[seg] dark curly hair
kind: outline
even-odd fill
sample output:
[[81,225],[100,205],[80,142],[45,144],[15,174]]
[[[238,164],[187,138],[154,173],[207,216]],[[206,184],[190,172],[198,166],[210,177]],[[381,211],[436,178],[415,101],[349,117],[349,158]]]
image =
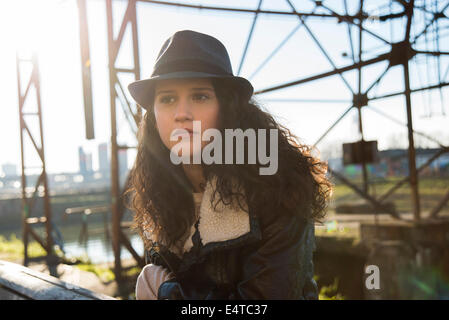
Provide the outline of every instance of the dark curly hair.
[[[217,177],[217,181],[211,201],[211,206],[216,199],[215,206],[221,201],[226,205],[234,203],[232,199],[236,196],[241,209],[245,208],[240,200],[244,197],[249,209],[259,217],[270,215],[274,218],[281,214],[297,214],[309,220],[320,221],[324,218],[333,187],[330,181],[326,176],[327,164],[312,156],[312,147],[298,143],[297,137],[280,124],[253,99],[246,101],[226,79],[211,79],[220,106],[218,123],[220,132],[224,135],[224,129],[268,129],[278,129],[278,171],[273,175],[259,175],[259,168],[263,166],[257,160],[255,164],[244,164],[220,164],[202,165],[205,178]],[[170,151],[163,143],[157,130],[153,108],[149,107],[139,126],[137,155],[129,177],[125,200],[126,206],[134,212],[134,226],[139,232],[147,249],[153,241],[162,242],[168,246],[175,244],[188,232],[195,221],[194,203],[192,194],[193,188],[180,165],[174,165],[170,160]],[[248,148],[246,140],[245,156]]]

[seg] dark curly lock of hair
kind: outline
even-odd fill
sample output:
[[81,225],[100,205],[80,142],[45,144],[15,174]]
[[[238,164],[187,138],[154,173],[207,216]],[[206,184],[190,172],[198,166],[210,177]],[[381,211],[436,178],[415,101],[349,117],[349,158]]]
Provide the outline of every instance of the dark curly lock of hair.
[[[205,178],[217,177],[217,182],[211,200],[211,205],[217,205],[220,201],[227,206],[236,197],[241,208],[246,210],[240,199],[245,199],[248,208],[258,216],[269,216],[275,219],[280,214],[295,214],[312,221],[322,221],[334,186],[326,176],[327,164],[312,155],[312,147],[298,143],[299,139],[285,127],[281,125],[253,99],[249,101],[243,100],[231,83],[223,79],[211,79],[220,106],[218,123],[220,132],[224,138],[224,129],[266,129],[267,134],[272,129],[278,129],[278,171],[272,175],[259,175],[259,168],[264,167],[257,160],[255,164],[244,164],[220,164],[202,165]],[[125,205],[134,212],[134,227],[138,230],[147,249],[154,241],[161,242],[169,246],[177,243],[188,232],[195,221],[195,214],[192,185],[185,175],[181,165],[174,165],[170,160],[170,150],[163,144],[156,127],[154,111],[151,106],[144,116],[139,126],[137,156],[129,175],[128,187],[125,193]],[[245,156],[248,150],[247,139],[245,139]],[[269,139],[265,139],[268,147],[264,150],[269,150]]]

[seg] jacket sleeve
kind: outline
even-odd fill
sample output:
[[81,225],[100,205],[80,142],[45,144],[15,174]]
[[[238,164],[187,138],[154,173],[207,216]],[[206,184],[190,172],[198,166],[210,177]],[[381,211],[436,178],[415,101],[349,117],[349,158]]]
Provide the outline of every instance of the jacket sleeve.
[[256,249],[243,254],[242,261],[243,261],[240,281],[236,285],[235,299],[281,299],[285,300],[296,299],[305,299],[309,300],[318,299],[318,288],[313,276],[313,253],[315,249],[314,226],[313,222],[308,222],[298,217],[284,217],[278,216],[274,221],[262,228],[262,243],[258,244]]
[[136,300],[156,300],[159,287],[164,282],[175,277],[173,274],[165,268],[161,266],[152,264],[147,264],[142,270],[138,277],[136,285],[136,290],[135,292],[136,296]]
[[159,288],[157,294],[157,299],[160,300],[228,300],[229,295],[229,291],[221,288],[211,283],[198,284],[194,283],[187,283],[183,282],[182,285],[176,278],[172,278],[162,283]]

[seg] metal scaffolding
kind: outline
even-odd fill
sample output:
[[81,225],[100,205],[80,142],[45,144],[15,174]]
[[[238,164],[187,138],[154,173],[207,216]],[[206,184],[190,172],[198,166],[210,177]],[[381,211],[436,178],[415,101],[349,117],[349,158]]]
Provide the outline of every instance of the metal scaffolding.
[[[439,156],[449,151],[449,147],[439,143],[441,151],[420,167],[416,169],[414,134],[422,134],[413,130],[411,94],[416,92],[435,89],[441,89],[449,84],[445,82],[440,69],[440,56],[449,53],[438,51],[424,51],[413,48],[417,41],[431,33],[436,41],[438,50],[438,40],[440,36],[439,21],[449,17],[444,13],[449,6],[448,0],[442,8],[438,8],[438,1],[423,1],[418,6],[414,0],[391,1],[388,3],[390,11],[380,16],[372,15],[365,10],[365,4],[369,1],[360,0],[357,13],[350,13],[347,0],[341,1],[345,10],[344,14],[337,13],[326,1],[308,1],[316,7],[310,12],[299,12],[290,0],[285,0],[292,11],[261,10],[262,0],[258,1],[257,9],[230,8],[147,0],[138,0],[149,4],[165,6],[173,6],[186,9],[194,9],[218,11],[233,13],[237,12],[254,14],[253,20],[240,62],[237,73],[240,74],[253,34],[256,21],[259,15],[295,15],[298,19],[298,27],[287,36],[273,52],[269,53],[264,61],[252,74],[249,79],[262,69],[286,43],[298,28],[303,27],[332,67],[329,71],[318,74],[294,81],[254,91],[257,96],[289,87],[296,86],[337,75],[343,82],[353,97],[352,104],[344,112],[320,137],[313,145],[317,146],[323,139],[349,112],[353,108],[358,109],[359,131],[363,142],[364,136],[362,121],[362,107],[372,108],[369,101],[379,100],[398,95],[403,95],[407,113],[408,147],[409,176],[395,185],[387,192],[376,199],[368,193],[368,177],[366,163],[363,163],[363,187],[360,188],[346,179],[342,174],[329,168],[329,172],[352,189],[378,209],[388,210],[382,203],[405,182],[410,182],[414,221],[421,220],[418,185],[418,173]],[[348,31],[349,45],[352,54],[353,64],[338,68],[318,38],[309,26],[306,20],[312,18],[334,20],[338,24],[345,24]],[[414,89],[410,89],[409,63],[416,55],[435,56],[438,64],[438,84]],[[402,66],[403,73],[404,91],[380,96],[368,96],[373,88],[375,88],[393,66]],[[365,25],[365,21],[374,17],[379,22],[388,23],[396,19],[406,19],[403,39],[398,42],[388,41],[385,36],[372,31]],[[383,43],[385,48],[384,52],[372,58],[366,60],[362,60],[363,46],[363,38],[366,33]],[[386,68],[375,81],[371,83],[365,91],[361,90],[364,67],[387,61],[388,64]],[[411,40],[411,33],[415,12],[430,12],[433,16],[427,20],[424,28]],[[344,77],[345,72],[357,70],[358,85],[355,91]],[[441,203],[432,211],[432,217],[436,217],[437,213],[448,201],[449,194],[443,198]],[[402,9],[398,11],[392,10],[393,3],[399,3]],[[389,210],[390,215],[396,219],[402,219],[396,212]],[[354,40],[355,35],[358,41],[357,46]],[[438,139],[423,135],[435,141]],[[318,9],[327,13],[317,13]],[[357,47],[359,52],[354,52]]]
[[[52,230],[52,219],[45,159],[43,130],[39,70],[37,56],[33,55],[31,59],[22,59],[17,52],[16,57],[17,83],[18,91],[21,151],[21,174],[22,196],[22,217],[24,252],[24,265],[28,266],[30,260],[28,252],[28,247],[30,235],[40,244],[47,254],[46,259],[51,274],[56,276],[56,270],[57,258],[54,254]],[[29,145],[24,142],[28,137],[41,163],[41,166],[30,166],[27,162],[25,148]],[[32,195],[27,194],[27,174],[28,169],[40,169],[40,174],[34,187]],[[30,97],[30,91],[35,88],[35,95],[37,107],[36,111],[25,110],[25,103]],[[31,64],[31,73],[25,91],[21,85],[21,80],[23,76],[22,66]],[[33,211],[38,197],[42,199],[44,216],[40,217],[33,216]],[[33,227],[42,224],[45,226],[46,236],[45,240],[41,238]],[[37,136],[33,134],[31,129],[33,124],[36,125],[36,120],[39,130]],[[34,119],[34,122],[28,118]]]
[[[354,98],[352,103],[324,133],[313,145],[317,146],[323,139],[349,112],[353,107],[358,109],[359,129],[362,141],[364,141],[361,110],[365,107],[373,108],[368,104],[372,101],[400,95],[404,96],[407,118],[406,124],[409,144],[408,149],[409,176],[400,181],[387,192],[377,198],[369,194],[368,189],[369,184],[366,163],[363,163],[363,188],[359,187],[347,179],[340,173],[329,168],[329,172],[343,183],[349,186],[359,195],[370,203],[378,210],[387,211],[394,219],[403,219],[395,212],[384,206],[385,200],[404,183],[409,182],[411,187],[411,199],[413,206],[414,221],[421,220],[418,184],[418,173],[438,157],[449,151],[449,147],[439,143],[440,151],[420,167],[416,169],[414,134],[423,134],[413,130],[411,94],[417,92],[436,89],[440,90],[448,84],[438,70],[438,84],[414,89],[410,89],[409,63],[415,55],[435,56],[440,69],[440,56],[449,53],[437,51],[423,51],[413,48],[417,41],[430,33],[438,40],[440,33],[438,26],[440,20],[448,18],[445,12],[449,5],[449,0],[442,8],[438,9],[437,1],[427,2],[417,5],[414,0],[406,1],[396,1],[403,8],[399,11],[391,11],[375,18],[380,22],[387,23],[396,19],[407,19],[403,39],[396,43],[389,41],[382,35],[369,30],[364,23],[373,16],[364,10],[367,1],[360,0],[357,13],[350,13],[347,0],[343,0],[345,14],[340,14],[335,11],[323,1],[311,1],[316,7],[310,12],[299,12],[290,0],[285,0],[292,11],[261,10],[262,0],[258,1],[257,8],[253,10],[247,9],[208,6],[148,0],[138,0],[152,5],[173,6],[186,9],[194,9],[219,11],[233,13],[237,12],[254,14],[253,22],[250,29],[237,72],[239,75],[245,60],[247,51],[252,39],[253,33],[258,16],[262,14],[271,15],[293,15],[298,17],[298,27],[287,36],[273,52],[269,53],[264,61],[251,75],[250,79],[266,65],[285,44],[296,30],[302,26],[332,67],[329,71],[275,86],[256,90],[254,94],[259,95],[289,87],[296,86],[337,75],[341,79]],[[342,67],[337,67],[331,57],[308,24],[307,19],[325,19],[332,20],[339,24],[346,24],[353,63]],[[378,96],[369,95],[393,66],[401,66],[403,70],[404,91]],[[384,52],[372,58],[364,60],[362,56],[364,49],[362,44],[366,33],[384,43]],[[388,62],[387,67],[373,83],[363,92],[362,88],[362,81],[364,68],[384,61]],[[433,8],[431,20],[426,21],[425,27],[411,40],[411,33],[415,12],[426,12]],[[358,81],[356,91],[352,88],[343,75],[351,70],[357,70]],[[449,193],[443,197],[441,201],[431,213],[430,217],[435,218],[440,210],[449,200]],[[135,1],[130,1],[128,6],[135,9]],[[390,1],[389,5],[391,10],[394,1]],[[438,139],[423,135],[435,141]],[[317,13],[318,9],[327,13]],[[358,40],[357,47],[354,38]]]
[[[119,179],[118,150],[133,147],[120,145],[117,141],[117,113],[122,112],[126,118],[130,128],[135,134],[142,115],[141,107],[128,100],[119,77],[121,73],[134,75],[135,81],[140,79],[139,51],[136,12],[136,3],[141,2],[147,5],[177,7],[185,10],[218,11],[232,14],[237,12],[254,15],[247,39],[238,68],[237,74],[241,73],[254,33],[256,22],[260,15],[295,16],[298,20],[298,26],[285,37],[273,51],[268,53],[263,61],[247,79],[253,78],[276,54],[290,39],[299,28],[303,28],[331,66],[328,71],[269,87],[256,90],[255,96],[335,76],[339,77],[352,96],[352,101],[348,107],[313,145],[317,146],[354,107],[358,112],[358,125],[362,143],[364,139],[364,131],[362,117],[362,108],[373,108],[369,102],[396,96],[403,96],[407,117],[406,125],[408,132],[408,154],[409,176],[399,182],[386,193],[378,197],[370,196],[368,188],[369,182],[366,163],[363,163],[363,184],[362,188],[351,182],[340,173],[329,168],[329,173],[347,185],[376,208],[386,210],[384,206],[385,200],[404,183],[410,183],[414,222],[421,219],[418,184],[418,173],[441,155],[449,151],[449,147],[441,143],[437,139],[413,130],[411,94],[431,90],[441,90],[449,84],[444,81],[449,71],[441,72],[440,56],[449,54],[439,50],[438,40],[441,35],[440,21],[448,18],[445,12],[449,5],[449,0],[440,6],[443,1],[425,1],[405,0],[389,1],[383,11],[383,15],[372,15],[366,8],[367,1],[359,0],[357,12],[351,12],[346,0],[340,1],[345,13],[339,13],[326,1],[307,1],[315,7],[310,12],[300,12],[290,0],[283,1],[290,7],[290,11],[262,10],[263,0],[259,0],[255,9],[221,7],[148,0],[129,0],[117,36],[113,31],[113,0],[106,0],[109,73],[111,136],[111,150],[112,238],[115,261],[115,272],[117,280],[122,279],[122,267],[120,257],[122,245],[128,250],[140,266],[144,266],[144,260],[134,249],[122,229],[122,221],[124,209]],[[338,66],[309,25],[309,19],[325,19],[345,27],[348,35],[348,48],[351,54],[352,63],[344,66]],[[416,56],[435,57],[438,67],[438,83],[415,88],[410,87],[409,65]],[[404,37],[398,42],[392,42],[384,35],[370,30],[365,21],[374,17],[380,23],[388,24],[397,19],[405,19]],[[377,96],[371,93],[391,69],[397,66],[403,68],[403,83],[404,87],[403,91]],[[420,134],[437,142],[440,147],[440,151],[420,167],[416,168],[414,134]],[[122,68],[116,65],[117,57],[122,45],[124,34],[128,26],[132,32],[133,68]],[[362,81],[365,68],[382,62],[388,62],[387,68],[370,85],[363,91]],[[363,58],[366,51],[362,44],[367,35],[381,41],[383,52],[367,59]],[[415,16],[424,13],[430,13],[421,17],[425,20],[425,26],[418,32],[412,33]],[[357,88],[353,88],[345,78],[345,74],[351,71],[357,71]],[[417,50],[417,43],[423,39],[427,42],[436,42],[435,49],[425,50]],[[429,217],[434,218],[449,199],[449,192],[432,211]],[[52,242],[50,237],[43,246],[50,250]],[[403,219],[393,211],[388,212],[396,219]],[[45,183],[45,164],[41,180]],[[393,10],[393,4],[401,6],[399,10]],[[20,108],[24,99],[20,93]],[[82,10],[79,14],[85,14],[86,10]],[[117,108],[117,100],[122,108]],[[48,210],[48,223],[51,216]],[[379,114],[389,117],[384,112]],[[43,139],[41,152],[43,156]]]
[[[136,9],[136,0],[129,1],[121,24],[119,33],[116,38],[113,33],[113,11],[112,0],[106,0],[108,32],[108,41],[110,89],[111,131],[111,187],[112,201],[111,205],[112,211],[112,240],[115,260],[114,269],[117,281],[122,280],[122,268],[120,254],[122,245],[129,251],[137,262],[139,266],[144,267],[144,259],[135,250],[132,246],[128,238],[122,230],[122,225],[121,223],[124,211],[124,206],[122,196],[124,190],[120,190],[119,175],[119,160],[118,153],[120,149],[126,149],[130,146],[122,146],[117,144],[117,115],[116,100],[121,97],[121,101],[122,110],[126,117],[131,128],[137,127],[140,121],[142,114],[141,108],[138,106],[133,110],[131,104],[127,99],[122,85],[119,78],[118,73],[124,73],[133,74],[136,80],[140,78],[140,69],[137,32]],[[116,60],[122,44],[124,33],[129,24],[132,31],[132,44],[134,64],[134,68],[127,69],[116,67]]]

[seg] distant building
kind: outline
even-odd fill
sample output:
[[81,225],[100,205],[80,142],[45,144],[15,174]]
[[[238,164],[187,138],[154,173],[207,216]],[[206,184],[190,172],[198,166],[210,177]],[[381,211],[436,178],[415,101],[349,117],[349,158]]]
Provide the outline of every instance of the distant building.
[[98,151],[99,167],[99,171],[104,175],[109,175],[110,171],[110,164],[108,156],[108,144],[106,143],[102,143],[98,145]]
[[92,154],[91,153],[87,153],[86,155],[85,153],[86,159],[86,166],[87,172],[93,172],[92,158]]
[[127,149],[119,149],[118,153],[119,169],[119,175],[121,176],[127,173],[128,169],[128,168]]
[[80,146],[78,150],[79,156],[79,171],[82,175],[86,175],[92,173],[92,155],[89,153],[85,153],[82,147]]
[[85,154],[83,149],[81,146],[78,148],[79,164],[79,172],[81,172],[82,173],[87,171],[86,167],[85,158]]
[[123,188],[126,181],[126,179],[128,172],[128,164],[127,153],[127,149],[119,149],[118,152],[118,156],[119,176],[119,183],[121,187],[122,188]]
[[7,176],[17,176],[17,166],[13,164],[12,164],[7,163],[2,165],[2,170],[6,177]]
[[[371,164],[367,164],[367,169],[370,176],[381,177],[401,177],[409,175],[408,160],[408,149],[390,149],[388,150],[383,150],[378,152],[379,163]],[[420,171],[420,177],[444,177],[449,176],[449,153],[444,153],[437,158],[427,167]],[[362,166],[359,164],[354,164],[343,166],[341,164],[343,159],[339,158],[334,159],[329,159],[329,166],[334,170],[342,173],[347,177],[352,179],[362,176]],[[440,151],[438,148],[430,148],[428,149],[416,148],[416,165],[417,169]]]

